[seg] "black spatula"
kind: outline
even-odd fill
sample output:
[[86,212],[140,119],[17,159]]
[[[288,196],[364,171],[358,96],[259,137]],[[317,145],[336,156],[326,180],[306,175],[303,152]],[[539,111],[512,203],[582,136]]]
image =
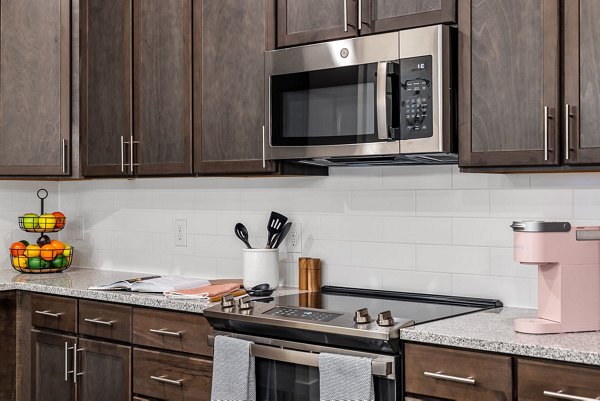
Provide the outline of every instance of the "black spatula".
[[288,220],[289,219],[285,216],[276,212],[272,211],[267,225],[268,235],[267,240],[266,249],[271,249],[272,246],[277,237],[280,233],[283,227]]

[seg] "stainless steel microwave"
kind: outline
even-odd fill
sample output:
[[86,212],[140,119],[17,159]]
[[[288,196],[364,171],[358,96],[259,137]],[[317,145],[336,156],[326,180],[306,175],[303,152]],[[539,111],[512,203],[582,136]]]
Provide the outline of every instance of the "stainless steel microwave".
[[266,159],[284,159],[319,165],[410,164],[448,164],[457,163],[455,115],[455,76],[452,27],[440,25],[265,52],[265,88],[266,92],[264,150]]

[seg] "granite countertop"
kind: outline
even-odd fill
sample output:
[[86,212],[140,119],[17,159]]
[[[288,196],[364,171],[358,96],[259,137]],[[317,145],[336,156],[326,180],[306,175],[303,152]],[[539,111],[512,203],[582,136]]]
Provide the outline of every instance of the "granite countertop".
[[[158,308],[198,313],[202,313],[206,307],[216,304],[205,300],[175,299],[168,299],[161,294],[154,294],[119,291],[103,291],[87,290],[90,286],[106,284],[135,277],[143,276],[144,273],[135,273],[72,267],[62,273],[40,274],[23,274],[11,269],[0,270],[0,291],[12,290],[16,289],[42,293],[74,297]],[[284,295],[300,293],[298,289],[293,288],[279,287],[273,295]]]
[[513,330],[513,322],[514,318],[537,317],[537,310],[520,308],[504,307],[415,326],[401,330],[401,339],[416,342],[434,344],[532,357],[600,366],[600,332],[593,332],[535,335],[518,333]]

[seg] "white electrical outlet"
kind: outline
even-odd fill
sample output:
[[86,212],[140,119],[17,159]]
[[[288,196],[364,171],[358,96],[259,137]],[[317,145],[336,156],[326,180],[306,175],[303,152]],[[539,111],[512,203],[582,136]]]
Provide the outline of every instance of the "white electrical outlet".
[[175,219],[174,222],[174,242],[175,246],[180,246],[187,247],[187,221],[184,219]]
[[288,252],[295,253],[302,253],[302,223],[293,223],[286,239]]

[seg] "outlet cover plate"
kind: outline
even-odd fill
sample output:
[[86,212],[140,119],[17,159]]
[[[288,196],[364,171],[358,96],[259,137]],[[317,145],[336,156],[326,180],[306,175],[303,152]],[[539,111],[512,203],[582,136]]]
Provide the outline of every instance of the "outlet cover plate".
[[174,219],[174,245],[178,246],[187,247],[187,221],[184,219]]

